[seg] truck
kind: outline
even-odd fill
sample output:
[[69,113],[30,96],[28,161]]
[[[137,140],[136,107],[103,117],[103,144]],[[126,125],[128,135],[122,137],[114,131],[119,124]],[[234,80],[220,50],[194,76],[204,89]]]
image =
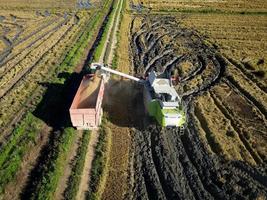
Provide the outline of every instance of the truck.
[[102,112],[103,114],[102,108],[102,104],[104,93],[104,83],[105,81],[103,77],[96,74],[89,74],[84,76],[76,93],[70,108],[69,111],[72,125],[78,129],[89,130],[97,129],[101,122]]

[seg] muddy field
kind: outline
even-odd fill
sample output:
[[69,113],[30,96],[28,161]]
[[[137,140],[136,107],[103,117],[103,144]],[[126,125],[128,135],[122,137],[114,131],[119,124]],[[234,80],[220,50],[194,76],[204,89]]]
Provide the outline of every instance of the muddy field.
[[244,70],[230,62],[210,43],[206,41],[204,37],[195,31],[180,25],[183,18],[179,17],[155,16],[135,17],[131,24],[131,47],[134,70],[137,76],[142,76],[153,69],[159,72],[167,72],[175,75],[179,74],[180,79],[176,86],[177,91],[181,95],[187,118],[187,122],[184,128],[163,128],[150,124],[144,129],[136,127],[132,135],[132,143],[129,172],[129,190],[126,199],[265,199],[267,195],[266,140],[267,142],[266,131],[267,126],[266,117],[267,100],[266,93],[266,87],[259,78],[250,76]]

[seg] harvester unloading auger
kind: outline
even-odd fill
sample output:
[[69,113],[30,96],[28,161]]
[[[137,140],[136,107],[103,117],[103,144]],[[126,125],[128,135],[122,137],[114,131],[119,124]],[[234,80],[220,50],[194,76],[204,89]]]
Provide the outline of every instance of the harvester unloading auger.
[[111,69],[106,65],[99,63],[91,63],[91,70],[94,71],[100,70],[101,78],[95,75],[88,75],[84,77],[76,94],[70,109],[70,113],[72,124],[79,129],[94,129],[98,127],[101,122],[102,110],[101,106],[104,92],[104,82],[108,81],[110,73],[118,75],[135,81],[143,85],[143,92],[145,109],[150,116],[156,119],[159,124],[164,127],[181,127],[185,122],[185,115],[181,105],[181,100],[173,86],[170,78],[163,78],[156,75],[155,71],[151,71],[145,79],[140,79],[136,77]]

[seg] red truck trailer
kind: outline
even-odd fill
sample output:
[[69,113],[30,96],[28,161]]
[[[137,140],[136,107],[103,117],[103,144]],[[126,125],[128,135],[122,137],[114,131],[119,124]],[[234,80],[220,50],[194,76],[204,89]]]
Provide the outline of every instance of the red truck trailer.
[[87,129],[91,130],[93,129],[97,129],[101,122],[102,110],[102,103],[104,92],[104,79],[101,77],[96,76],[98,75],[85,75],[83,78],[75,96],[71,106],[69,110],[71,119],[72,125],[78,129]]

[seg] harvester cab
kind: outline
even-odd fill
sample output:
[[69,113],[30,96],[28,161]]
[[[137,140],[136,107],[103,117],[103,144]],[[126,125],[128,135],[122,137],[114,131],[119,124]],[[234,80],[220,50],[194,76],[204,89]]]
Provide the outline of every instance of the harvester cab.
[[150,116],[154,117],[161,126],[166,127],[178,127],[182,126],[185,122],[185,115],[181,105],[181,99],[174,88],[170,79],[166,78],[157,78],[163,76],[157,76],[156,71],[151,71],[148,75],[147,81],[144,87],[144,100],[145,106]]

